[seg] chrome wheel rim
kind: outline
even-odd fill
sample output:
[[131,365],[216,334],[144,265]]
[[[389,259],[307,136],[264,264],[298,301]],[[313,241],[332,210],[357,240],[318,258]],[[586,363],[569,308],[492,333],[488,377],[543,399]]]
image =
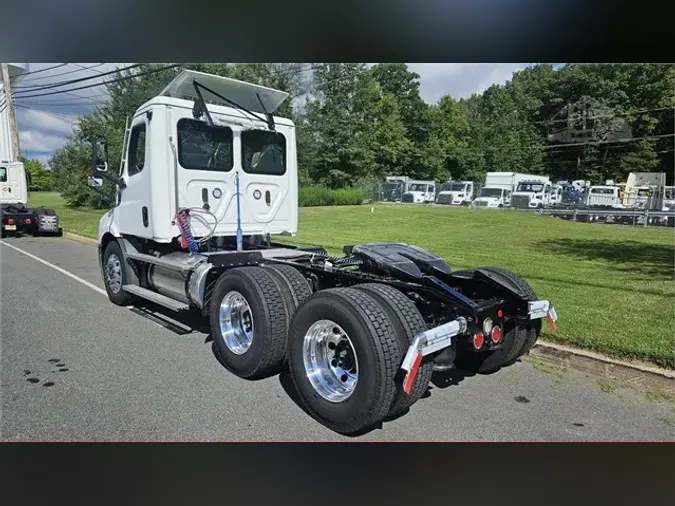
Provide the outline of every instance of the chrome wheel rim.
[[304,338],[303,349],[303,361],[307,377],[315,391],[323,398],[331,402],[337,403],[345,401],[354,393],[358,380],[358,360],[353,346],[346,332],[334,322],[329,320],[319,320],[310,326]]
[[220,330],[225,344],[229,350],[238,355],[242,355],[249,350],[253,341],[253,323],[252,312],[248,303],[244,296],[240,293],[236,291],[230,291],[223,298],[220,305]]
[[122,271],[120,259],[114,254],[110,254],[106,263],[106,282],[111,291],[116,294],[122,289]]

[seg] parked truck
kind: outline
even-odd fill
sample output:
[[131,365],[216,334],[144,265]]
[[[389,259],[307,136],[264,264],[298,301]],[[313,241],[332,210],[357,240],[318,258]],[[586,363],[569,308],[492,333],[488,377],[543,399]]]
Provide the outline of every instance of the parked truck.
[[655,210],[662,210],[666,191],[666,172],[631,172],[628,177],[623,193],[623,206],[627,208]]
[[485,184],[481,189],[478,196],[473,203],[473,207],[481,207],[496,208],[507,207],[510,205],[512,193],[516,190],[519,181],[528,177],[529,175],[512,172],[486,172]]
[[469,206],[472,202],[474,197],[474,183],[470,181],[451,181],[442,185],[436,197],[436,203],[440,204],[451,205]]
[[408,180],[403,183],[404,187],[402,198],[402,202],[407,203],[430,203],[434,202],[436,194],[435,187],[435,181]]
[[116,185],[119,195],[98,226],[98,258],[109,301],[123,306],[150,301],[177,313],[187,312],[209,320],[215,353],[232,373],[244,378],[267,377],[287,366],[301,402],[316,420],[338,433],[356,435],[377,426],[385,418],[403,414],[427,391],[432,372],[459,367],[476,372],[497,371],[529,351],[537,341],[544,318],[553,326],[557,317],[550,301],[538,298],[528,283],[513,272],[491,266],[454,272],[444,259],[410,244],[372,242],[344,247],[342,256],[329,255],[323,247],[299,248],[271,240],[276,235],[295,235],[298,229],[296,131],[292,120],[273,114],[289,95],[284,92],[217,76],[184,70],[158,95],[140,106],[130,123],[123,150],[123,162],[119,176],[107,173],[107,143],[104,137],[92,138],[92,169],[89,183],[96,188],[106,179]]
[[519,181],[515,191],[512,193],[510,207],[514,208],[535,209],[539,209],[549,206],[552,192],[552,185],[549,180],[549,176],[527,176]]
[[0,161],[0,214],[2,215],[1,226],[2,237],[27,233],[33,235],[62,235],[62,230],[59,224],[59,220],[54,210],[42,207],[38,208],[28,207],[28,201],[30,182],[30,178],[22,162]]

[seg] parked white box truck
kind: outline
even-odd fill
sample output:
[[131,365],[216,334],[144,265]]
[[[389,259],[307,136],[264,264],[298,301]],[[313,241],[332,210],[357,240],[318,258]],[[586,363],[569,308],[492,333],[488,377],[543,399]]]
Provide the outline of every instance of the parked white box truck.
[[475,207],[483,207],[494,208],[507,207],[510,205],[511,195],[516,189],[519,182],[532,176],[525,174],[510,172],[486,172],[485,184],[480,191],[477,199],[471,204]]

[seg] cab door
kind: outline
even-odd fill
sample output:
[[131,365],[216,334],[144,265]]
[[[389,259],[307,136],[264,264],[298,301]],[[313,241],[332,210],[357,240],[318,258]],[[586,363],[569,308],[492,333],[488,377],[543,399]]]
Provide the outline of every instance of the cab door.
[[150,191],[150,171],[149,166],[151,162],[150,152],[147,148],[148,129],[149,127],[146,114],[134,119],[131,125],[127,150],[126,162],[122,177],[126,185],[120,192],[120,202],[118,207],[119,229],[121,233],[146,238],[153,238],[153,232],[149,215]]

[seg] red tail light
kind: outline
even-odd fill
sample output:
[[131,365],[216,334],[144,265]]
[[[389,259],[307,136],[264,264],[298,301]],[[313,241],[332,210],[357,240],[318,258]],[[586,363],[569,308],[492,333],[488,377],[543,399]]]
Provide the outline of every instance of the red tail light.
[[497,316],[502,319],[504,314],[502,309],[499,309],[497,313]]
[[30,225],[31,224],[31,220],[30,218],[26,218],[24,221],[24,222],[26,225]]
[[502,337],[502,331],[500,326],[494,326],[491,333],[491,338],[494,343],[498,343],[501,341]]
[[473,336],[473,345],[475,349],[481,349],[484,343],[484,338],[482,333],[478,332]]
[[9,218],[7,221],[7,222],[9,225],[13,225],[15,223],[14,220],[15,219]]

